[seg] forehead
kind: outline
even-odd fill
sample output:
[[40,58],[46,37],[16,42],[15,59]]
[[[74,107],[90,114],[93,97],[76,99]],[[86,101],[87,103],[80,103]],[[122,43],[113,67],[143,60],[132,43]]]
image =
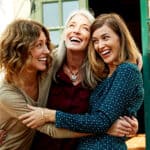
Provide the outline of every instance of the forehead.
[[93,36],[99,35],[100,36],[106,34],[117,34],[112,30],[113,29],[108,26],[108,25],[104,25],[98,28],[93,32]]
[[68,24],[73,22],[77,23],[76,22],[81,24],[85,24],[90,26],[91,24],[88,18],[82,14],[78,14],[74,15],[69,21]]
[[37,41],[42,40],[47,40],[47,38],[44,32],[42,31],[41,30],[39,37],[38,36]]

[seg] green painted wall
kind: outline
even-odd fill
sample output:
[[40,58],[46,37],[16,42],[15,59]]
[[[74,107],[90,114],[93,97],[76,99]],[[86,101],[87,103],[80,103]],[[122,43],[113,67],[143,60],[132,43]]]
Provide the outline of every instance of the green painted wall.
[[149,150],[150,150],[150,46],[149,35],[150,37],[149,29],[150,27],[148,27],[150,22],[149,18],[148,17],[148,0],[140,0],[141,18],[141,25],[142,39],[142,43],[143,61],[143,71],[144,85],[145,93],[144,104],[145,110],[144,108],[145,114],[145,121],[146,139],[146,149]]

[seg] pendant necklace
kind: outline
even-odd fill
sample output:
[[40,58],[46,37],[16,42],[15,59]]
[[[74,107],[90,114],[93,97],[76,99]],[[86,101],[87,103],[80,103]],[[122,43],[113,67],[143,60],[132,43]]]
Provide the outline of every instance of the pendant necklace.
[[71,77],[71,81],[74,82],[76,81],[78,76],[78,72],[75,74],[71,72],[71,71],[70,69]]
[[73,83],[74,82],[77,80],[79,71],[75,73],[72,72],[67,65],[66,65],[68,72],[71,74],[70,79]]

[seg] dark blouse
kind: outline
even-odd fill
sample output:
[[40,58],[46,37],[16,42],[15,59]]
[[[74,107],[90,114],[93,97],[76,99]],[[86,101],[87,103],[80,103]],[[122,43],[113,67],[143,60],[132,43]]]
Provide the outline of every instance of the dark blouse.
[[[49,97],[47,105],[47,109],[48,108],[60,110],[65,112],[74,113],[79,113],[81,114],[87,112],[88,108],[88,99],[90,94],[90,90],[82,87],[82,85],[80,84],[76,86],[74,86],[69,78],[66,74],[64,74],[63,70],[60,70],[57,74],[57,79],[58,83],[53,82],[50,90]],[[39,132],[37,132],[32,145],[32,150],[42,150],[40,149],[49,150],[75,150],[77,146],[78,139],[53,139],[50,137],[46,135]]]

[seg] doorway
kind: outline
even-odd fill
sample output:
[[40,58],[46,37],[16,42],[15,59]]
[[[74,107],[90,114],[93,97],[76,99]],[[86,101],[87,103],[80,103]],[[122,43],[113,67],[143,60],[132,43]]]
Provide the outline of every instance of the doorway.
[[[95,0],[89,0],[89,10],[90,8],[93,12],[95,16],[95,17],[102,13],[106,13],[113,12],[117,13],[121,15],[125,21],[128,27],[136,42],[136,43],[140,50],[143,48],[141,48],[142,43],[141,38],[141,27],[140,10],[140,1],[138,0],[114,0],[116,1],[110,0],[105,0],[101,1]],[[138,112],[137,117],[137,118],[139,122],[139,133],[145,133],[144,115],[144,103]],[[141,52],[142,54],[142,51]]]

